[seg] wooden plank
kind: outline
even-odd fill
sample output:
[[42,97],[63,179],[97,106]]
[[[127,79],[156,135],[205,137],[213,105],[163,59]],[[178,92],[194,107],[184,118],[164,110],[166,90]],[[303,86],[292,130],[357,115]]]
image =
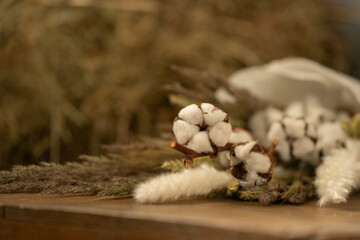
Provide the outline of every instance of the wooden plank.
[[264,238],[276,238],[280,239],[297,238],[360,238],[360,194],[352,195],[348,203],[322,208],[318,207],[314,201],[300,206],[282,205],[261,206],[257,203],[233,201],[229,200],[193,200],[170,204],[142,205],[135,203],[133,199],[111,200],[97,200],[93,197],[80,196],[70,197],[62,197],[47,195],[25,194],[16,194],[14,195],[0,195],[0,201],[5,207],[4,217],[0,227],[0,232],[11,231],[3,229],[18,229],[14,232],[28,232],[30,228],[39,229],[37,239],[43,239],[39,234],[46,230],[46,225],[56,235],[50,239],[59,239],[54,237],[61,236],[61,229],[67,229],[66,232],[79,233],[91,229],[95,232],[90,236],[86,235],[86,239],[98,239],[94,236],[104,236],[109,232],[117,236],[126,236],[130,239],[143,238],[141,239],[166,238],[179,239],[185,237],[189,238],[228,239],[238,239],[240,236],[253,239]]

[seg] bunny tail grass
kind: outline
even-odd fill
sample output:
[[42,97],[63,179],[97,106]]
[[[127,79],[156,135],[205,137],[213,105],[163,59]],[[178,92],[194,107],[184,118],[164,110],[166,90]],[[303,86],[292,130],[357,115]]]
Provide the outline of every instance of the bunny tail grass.
[[324,158],[323,164],[318,167],[315,185],[317,189],[317,193],[320,198],[319,205],[323,206],[330,203],[337,203],[346,202],[349,194],[357,187],[359,186],[360,174],[360,141],[352,143],[349,149],[334,149],[332,153]]
[[178,172],[170,173],[155,177],[137,186],[134,192],[135,199],[140,203],[153,203],[174,201],[183,198],[194,196],[204,196],[215,190],[219,190],[227,187],[232,178],[228,173],[219,171],[212,167],[206,164],[204,164],[199,167],[192,169],[188,169]]

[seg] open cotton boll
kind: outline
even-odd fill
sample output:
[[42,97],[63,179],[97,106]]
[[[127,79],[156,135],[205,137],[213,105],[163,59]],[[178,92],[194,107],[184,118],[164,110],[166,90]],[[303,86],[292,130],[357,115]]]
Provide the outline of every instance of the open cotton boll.
[[246,158],[248,154],[249,154],[252,149],[257,143],[256,141],[252,141],[247,143],[238,145],[234,147],[234,153],[236,158],[242,159]]
[[317,130],[315,124],[309,123],[307,123],[306,127],[306,131],[305,135],[311,138],[316,139],[317,137]]
[[249,154],[252,149],[257,143],[256,141],[252,141],[250,142],[245,143],[235,146],[234,149],[232,151],[232,155],[229,156],[231,156],[230,163],[231,166],[234,166],[245,160],[249,155]]
[[250,171],[255,171],[259,173],[267,173],[269,170],[271,166],[271,161],[269,157],[265,154],[260,153],[256,152],[251,152],[247,161],[247,169]]
[[294,118],[300,118],[305,116],[305,108],[304,104],[300,101],[295,101],[297,102],[290,103],[290,105],[288,105],[284,111],[286,116]]
[[266,116],[268,124],[270,125],[271,124],[274,122],[279,121],[283,118],[284,114],[282,111],[276,108],[272,107],[268,107],[265,111]]
[[202,103],[201,106],[204,116],[204,121],[206,125],[211,126],[212,126],[219,122],[223,121],[227,118],[227,114],[220,109],[215,107],[214,106],[214,105],[207,103]]
[[254,135],[255,139],[259,140],[259,144],[266,147],[270,145],[271,141],[268,140],[267,135],[268,128],[268,124],[265,111],[261,110],[254,113],[250,118],[248,123],[249,127],[249,128]]
[[213,153],[214,150],[211,145],[208,133],[207,131],[203,131],[196,133],[192,139],[191,139],[187,145],[187,147],[199,153]]
[[349,138],[343,130],[340,123],[336,122],[332,123],[328,122],[329,123],[324,123],[319,126],[318,129],[318,137],[316,147],[318,151],[322,151],[322,153],[326,155],[330,153],[332,149],[340,147],[345,144],[348,138]]
[[200,125],[202,124],[204,120],[202,110],[196,104],[192,104],[180,110],[179,115],[178,113],[179,118],[180,118],[188,122],[196,125]]
[[300,138],[304,136],[305,134],[305,125],[306,125],[305,121],[301,119],[298,119],[287,117],[283,119],[282,123],[283,123],[285,127],[285,131],[289,137],[298,138]]
[[183,120],[179,119],[178,119],[174,121],[173,127],[173,131],[176,139],[178,143],[183,144],[187,143],[195,134],[199,132],[200,128],[200,127],[189,123]]
[[303,137],[303,138],[298,139],[293,142],[292,147],[293,151],[292,152],[295,158],[297,158],[302,159],[307,157],[312,153],[315,151],[315,144],[311,139],[307,137]]
[[224,168],[229,168],[230,166],[231,157],[230,155],[230,151],[222,151],[224,152],[220,152],[218,156],[219,161],[220,165]]
[[211,191],[220,190],[227,187],[232,178],[229,174],[223,171],[219,171],[208,165],[204,164],[199,167],[194,169],[186,169],[180,172],[170,173],[155,177],[137,186],[134,191],[134,197],[138,203],[153,203],[175,201],[182,198],[197,196],[207,196]]
[[[240,143],[253,141],[254,139],[253,135],[248,131],[244,129],[240,128],[237,128],[232,131],[230,138],[228,142],[231,143]],[[230,155],[230,151],[224,151],[219,153],[219,163],[225,168],[229,168],[230,166],[230,161],[231,157]]]
[[279,141],[285,141],[287,136],[286,135],[285,131],[281,123],[279,122],[274,122],[271,126],[268,132],[268,134],[267,136],[269,141],[275,140],[275,139]]
[[248,131],[244,129],[240,128],[237,128],[233,130],[229,139],[229,143],[235,143],[246,142],[253,141],[254,140],[254,136]]
[[279,142],[275,149],[279,152],[280,156],[281,159],[286,162],[286,161],[290,161],[291,159],[290,150],[290,146],[289,142],[285,141],[279,141]]
[[232,133],[232,129],[231,124],[230,124],[226,122],[219,122],[209,128],[209,136],[212,142],[217,146],[225,146],[229,139]]

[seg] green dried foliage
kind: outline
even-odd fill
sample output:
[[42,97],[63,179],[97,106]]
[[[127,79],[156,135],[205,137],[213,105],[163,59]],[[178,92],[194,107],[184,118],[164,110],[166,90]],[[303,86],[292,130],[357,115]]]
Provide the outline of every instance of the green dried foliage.
[[315,190],[310,177],[304,177],[300,180],[295,180],[289,183],[290,182],[279,180],[275,180],[281,178],[274,178],[268,183],[259,187],[255,187],[248,189],[242,189],[240,185],[237,180],[234,180],[229,184],[227,192],[227,196],[235,199],[239,199],[245,201],[257,201],[264,205],[268,205],[274,203],[279,203],[300,204],[305,202],[315,196]]
[[[111,142],[126,142],[134,136],[142,134],[150,135],[157,134],[158,123],[171,121],[175,113],[167,102],[166,95],[162,90],[163,84],[183,79],[166,68],[174,64],[208,70],[225,77],[239,68],[263,63],[286,56],[305,56],[339,70],[346,70],[342,40],[331,20],[340,17],[323,1],[263,1],[243,0],[239,1],[225,0],[169,1],[159,0],[137,1],[110,1],[16,0],[1,0],[0,7],[0,136],[2,140],[0,154],[0,168],[7,168],[15,164],[27,164],[50,160],[54,162],[74,158],[81,153],[98,154],[100,145]],[[242,111],[238,109],[226,109],[230,115]],[[207,98],[212,93],[205,89],[201,90]],[[187,81],[185,88],[194,85],[194,81]]]
[[359,139],[360,137],[360,113],[358,113],[354,115],[351,120],[343,120],[342,125],[343,130],[351,137],[357,139]]
[[[143,143],[135,143],[134,146],[129,145],[121,147],[114,145],[110,147],[111,151],[105,156],[80,156],[81,162],[68,162],[62,165],[60,164],[43,162],[38,165],[23,166],[19,165],[14,166],[11,171],[0,171],[0,193],[44,193],[71,194],[78,193],[102,196],[125,196],[129,195],[136,184],[159,171],[158,166],[164,161],[179,157],[179,153],[167,147],[159,147],[166,142],[158,140],[154,140],[145,147]],[[133,150],[130,151],[121,151],[125,148]]]
[[183,159],[178,159],[166,161],[161,165],[161,168],[166,170],[175,171],[179,171],[186,168],[194,168],[199,166],[205,163],[210,165],[219,170],[224,170],[224,169],[220,164],[218,158],[212,158],[208,156],[203,156],[205,157],[201,157],[193,159],[193,164],[191,165],[183,165]]

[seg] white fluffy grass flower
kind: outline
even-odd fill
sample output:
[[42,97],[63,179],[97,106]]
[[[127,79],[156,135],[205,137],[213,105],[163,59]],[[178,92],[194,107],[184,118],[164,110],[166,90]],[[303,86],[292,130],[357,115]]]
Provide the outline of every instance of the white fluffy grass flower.
[[262,149],[257,143],[256,141],[249,141],[251,142],[242,143],[234,146],[231,151],[231,157],[230,161],[231,169],[231,173],[234,177],[238,179],[241,185],[245,187],[261,185],[267,182],[271,179],[270,173],[271,167],[271,159]]
[[195,104],[190,105],[182,109],[175,120],[173,126],[173,131],[178,143],[182,144],[199,153],[216,153],[216,147],[222,147],[227,144],[232,132],[231,125],[228,123],[227,114],[220,109],[209,103],[202,103],[200,107]]
[[232,178],[229,174],[223,171],[219,171],[208,165],[204,164],[199,167],[194,169],[186,169],[180,172],[164,174],[149,180],[137,186],[134,192],[135,200],[141,203],[153,203],[175,201],[181,198],[185,198],[195,196],[204,196],[215,190],[219,190],[227,187]]
[[323,164],[319,166],[316,172],[316,179],[315,183],[318,196],[320,197],[319,204],[321,206],[330,203],[337,203],[346,202],[349,193],[359,186],[360,180],[360,141],[348,141],[348,148],[333,149],[330,154],[324,157]]

